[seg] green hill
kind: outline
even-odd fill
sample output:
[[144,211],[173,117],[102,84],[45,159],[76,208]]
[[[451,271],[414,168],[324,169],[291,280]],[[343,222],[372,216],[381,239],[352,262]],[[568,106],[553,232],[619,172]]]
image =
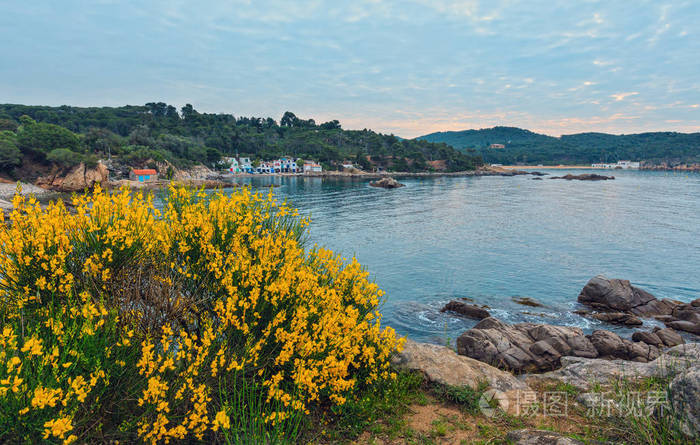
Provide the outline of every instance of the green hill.
[[12,175],[19,165],[45,166],[56,165],[69,166],[81,162],[95,163],[98,158],[115,157],[132,165],[167,160],[181,168],[196,164],[215,165],[221,157],[238,155],[251,157],[255,160],[268,160],[285,155],[320,161],[328,168],[335,168],[347,160],[370,170],[377,167],[398,171],[431,171],[434,165],[444,166],[449,171],[470,170],[481,164],[480,157],[454,149],[446,144],[412,139],[405,139],[368,130],[344,130],[337,120],[317,124],[313,119],[302,119],[287,111],[279,121],[269,117],[236,117],[230,114],[200,113],[189,104],[178,110],[173,106],[161,102],[135,106],[112,107],[32,106],[0,103],[0,172]]
[[[667,162],[672,164],[700,162],[700,133],[659,132],[623,135],[617,135],[601,133],[583,133],[553,137],[514,127],[494,127],[487,129],[440,132],[422,136],[416,139],[432,142],[449,144],[458,149],[481,155],[485,162],[509,164],[519,163],[532,164],[587,164],[597,162],[615,162],[619,160],[638,160],[654,163]],[[492,144],[503,144],[505,148],[489,148]]]

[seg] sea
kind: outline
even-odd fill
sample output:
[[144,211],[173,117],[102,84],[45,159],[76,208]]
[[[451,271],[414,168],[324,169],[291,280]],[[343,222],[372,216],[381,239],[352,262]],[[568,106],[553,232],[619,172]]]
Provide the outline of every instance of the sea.
[[[549,174],[536,181],[534,176],[434,177],[398,178],[406,187],[389,190],[371,187],[368,180],[354,178],[265,176],[236,179],[240,182],[265,191],[272,186],[278,199],[288,201],[303,214],[311,217],[310,242],[329,248],[347,257],[356,257],[387,295],[382,305],[383,321],[399,333],[421,342],[450,343],[477,322],[440,311],[449,300],[467,298],[487,308],[493,316],[510,323],[530,322],[581,327],[586,333],[596,329],[616,329],[624,337],[632,332],[575,314],[578,293],[590,278],[600,273],[611,278],[623,278],[661,298],[666,297],[686,302],[700,297],[700,174],[692,173],[622,170],[596,172],[615,176],[615,180],[601,181],[552,180],[550,176],[593,172],[578,170],[539,170]],[[522,306],[512,299],[525,296],[542,303],[541,307]],[[657,324],[644,320],[648,328]]]

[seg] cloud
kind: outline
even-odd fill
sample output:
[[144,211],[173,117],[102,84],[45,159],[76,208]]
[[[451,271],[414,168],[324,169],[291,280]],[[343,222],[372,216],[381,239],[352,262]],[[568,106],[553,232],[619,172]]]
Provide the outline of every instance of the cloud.
[[637,92],[625,92],[623,93],[617,93],[609,96],[615,99],[615,101],[622,101],[628,97],[631,96],[640,94]]

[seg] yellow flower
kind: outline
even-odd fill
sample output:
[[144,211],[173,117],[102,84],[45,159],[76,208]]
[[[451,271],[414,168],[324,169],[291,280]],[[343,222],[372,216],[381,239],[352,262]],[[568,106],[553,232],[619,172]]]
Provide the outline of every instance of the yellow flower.
[[224,430],[230,429],[230,419],[225,410],[222,410],[217,413],[213,422],[212,430],[217,431],[220,427]]

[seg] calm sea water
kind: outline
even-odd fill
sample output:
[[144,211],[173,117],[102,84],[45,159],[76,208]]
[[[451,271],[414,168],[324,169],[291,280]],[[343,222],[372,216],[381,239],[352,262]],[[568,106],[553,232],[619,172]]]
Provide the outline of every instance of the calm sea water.
[[[614,171],[617,180],[596,182],[551,180],[533,180],[531,176],[505,177],[481,177],[403,178],[406,187],[389,191],[368,186],[368,181],[321,178],[260,177],[243,180],[258,188],[276,184],[275,193],[312,217],[311,240],[350,257],[354,254],[388,295],[383,308],[384,320],[402,334],[417,340],[439,342],[454,338],[476,323],[438,312],[452,298],[467,297],[490,308],[492,314],[508,322],[528,321],[579,326],[588,331],[605,325],[574,315],[577,295],[588,279],[597,274],[627,279],[660,297],[689,301],[700,296],[700,174],[628,171]],[[543,309],[520,306],[511,300],[516,296],[529,296],[546,305]],[[554,176],[568,171],[550,171]]]

